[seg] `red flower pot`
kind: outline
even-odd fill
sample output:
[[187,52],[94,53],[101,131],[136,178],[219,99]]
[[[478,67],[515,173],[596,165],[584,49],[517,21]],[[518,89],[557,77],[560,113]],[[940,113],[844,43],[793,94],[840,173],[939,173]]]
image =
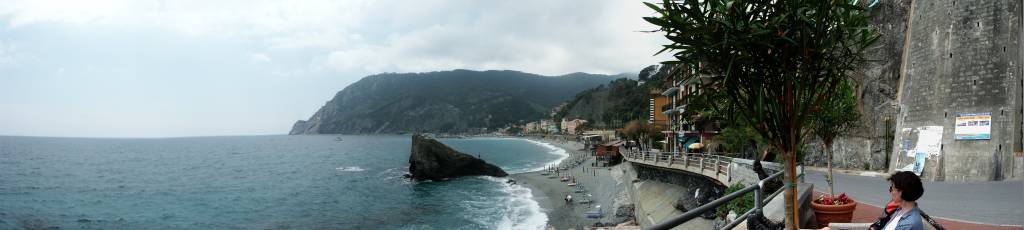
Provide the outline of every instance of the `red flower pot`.
[[853,213],[856,207],[856,203],[853,199],[849,199],[850,202],[842,205],[828,205],[811,202],[812,209],[814,209],[817,222],[819,228],[827,227],[831,223],[847,223],[851,222]]

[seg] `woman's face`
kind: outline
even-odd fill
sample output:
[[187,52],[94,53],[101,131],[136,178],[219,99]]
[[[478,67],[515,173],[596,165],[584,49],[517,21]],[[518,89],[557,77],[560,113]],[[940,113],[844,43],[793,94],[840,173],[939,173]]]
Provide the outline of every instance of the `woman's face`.
[[892,197],[892,200],[896,202],[900,202],[904,201],[901,199],[901,191],[893,186],[891,182],[889,190]]

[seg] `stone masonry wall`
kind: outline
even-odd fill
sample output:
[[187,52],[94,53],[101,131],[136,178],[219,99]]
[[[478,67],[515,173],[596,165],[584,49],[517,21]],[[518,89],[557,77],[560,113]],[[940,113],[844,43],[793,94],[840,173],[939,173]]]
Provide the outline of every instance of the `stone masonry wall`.
[[[850,134],[836,139],[833,147],[834,155],[834,166],[838,168],[865,170],[877,170],[886,169],[888,157],[891,152],[892,134],[894,130],[897,107],[896,99],[905,37],[907,26],[907,17],[911,2],[910,0],[880,1],[876,6],[870,9],[872,24],[879,29],[881,36],[875,46],[866,51],[867,62],[854,72],[854,76],[859,85],[858,90],[859,107],[862,115],[860,127]],[[825,166],[825,156],[820,141],[812,138],[806,144],[804,150],[806,154],[805,163],[809,165]]]
[[[912,164],[915,158],[906,155],[909,144],[915,144],[918,132],[924,127],[933,126],[942,127],[940,150],[926,159],[922,175],[924,179],[942,181],[980,181],[1018,179],[1024,178],[1020,158],[1014,156],[1013,151],[1021,151],[1021,120],[1024,115],[1022,91],[1021,52],[1021,1],[998,1],[931,0],[913,2],[910,15],[907,47],[900,88],[898,115],[889,170],[896,170]],[[991,140],[954,140],[955,116],[970,113],[992,113]]]

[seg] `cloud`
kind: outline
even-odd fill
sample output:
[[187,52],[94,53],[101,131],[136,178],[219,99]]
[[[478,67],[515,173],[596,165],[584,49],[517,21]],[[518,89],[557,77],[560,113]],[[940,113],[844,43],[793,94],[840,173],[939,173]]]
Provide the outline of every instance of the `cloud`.
[[307,59],[323,60],[320,64],[331,70],[348,73],[405,72],[435,71],[455,68],[478,69],[512,69],[551,75],[582,71],[604,73],[631,72],[662,60],[651,56],[659,47],[660,35],[637,32],[654,28],[640,18],[651,13],[641,2],[609,0],[580,2],[558,2],[534,0],[491,2],[460,0],[436,1],[344,1],[310,0],[297,2],[228,0],[224,1],[142,1],[114,0],[92,1],[14,0],[0,3],[0,18],[9,18],[7,27],[17,28],[43,24],[58,24],[84,28],[105,27],[132,29],[164,29],[198,38],[253,40],[265,45],[264,49],[274,52],[287,52],[291,50],[313,50]]
[[9,17],[7,27],[14,28],[43,24],[56,24],[87,28],[100,27],[131,28],[161,28],[199,37],[212,36],[235,38],[256,37],[271,42],[279,42],[283,45],[301,46],[304,41],[323,41],[337,38],[337,34],[344,34],[345,29],[362,22],[359,8],[366,2],[361,0],[355,1],[308,0],[300,2],[288,2],[264,0],[249,1],[237,0],[213,1],[194,0],[164,1],[105,0],[93,1],[54,0],[11,0],[0,2],[0,15]]
[[[636,71],[667,58],[651,56],[665,40],[658,34],[636,32],[655,29],[640,18],[654,13],[640,2],[616,0],[572,1],[523,0],[509,1],[448,0],[414,1],[382,0],[306,0],[288,1],[266,0],[92,0],[88,1],[30,0],[0,0],[0,111],[19,111],[15,114],[0,114],[0,135],[159,136],[285,133],[294,119],[305,119],[339,90],[367,75],[385,72],[420,72],[456,69],[506,69],[549,75],[583,72],[611,74]],[[76,118],[53,123],[32,114],[70,114]],[[215,117],[245,117],[233,123]]]
[[[646,65],[658,63],[661,57],[652,57],[659,47],[661,36],[637,31],[654,29],[641,19],[650,11],[639,2],[623,1],[597,1],[586,4],[533,1],[499,2],[463,5],[459,2],[451,1],[440,3],[432,1],[423,5],[416,3],[396,6],[394,16],[384,21],[383,27],[406,28],[389,33],[377,43],[343,47],[332,51],[327,58],[328,65],[338,70],[359,70],[369,72],[419,72],[458,68],[475,69],[512,69],[550,75],[578,72],[615,73],[636,71]],[[415,11],[422,8],[443,10]]]
[[15,56],[17,51],[17,47],[13,44],[3,41],[5,40],[0,40],[0,67],[8,66],[15,63]]
[[268,63],[272,62],[272,58],[266,54],[260,53],[252,53],[248,56],[250,56],[250,60],[260,63]]

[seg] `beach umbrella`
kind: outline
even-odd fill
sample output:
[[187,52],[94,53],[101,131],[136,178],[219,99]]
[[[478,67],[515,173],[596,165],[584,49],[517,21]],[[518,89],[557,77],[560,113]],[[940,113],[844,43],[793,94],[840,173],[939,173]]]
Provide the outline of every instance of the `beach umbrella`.
[[700,149],[704,147],[705,146],[701,143],[693,143],[688,146],[689,149]]

